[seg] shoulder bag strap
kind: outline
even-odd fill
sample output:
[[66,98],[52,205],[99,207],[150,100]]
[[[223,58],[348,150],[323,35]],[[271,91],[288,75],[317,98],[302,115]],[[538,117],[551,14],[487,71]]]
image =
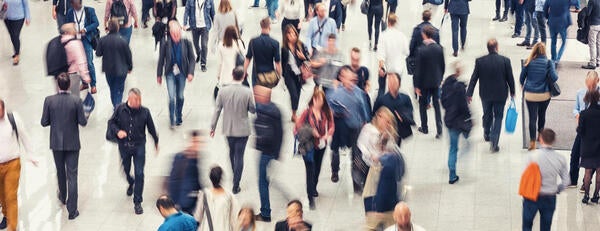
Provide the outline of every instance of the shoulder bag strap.
[[203,194],[203,203],[205,214],[206,212],[207,220],[209,228],[210,231],[214,231],[214,230],[211,213],[208,205],[207,198],[207,194],[205,191]]
[[14,131],[17,139],[17,143],[19,140],[19,136],[18,131],[15,120],[14,116],[12,112],[8,112],[10,113],[7,113],[7,116],[13,131]]

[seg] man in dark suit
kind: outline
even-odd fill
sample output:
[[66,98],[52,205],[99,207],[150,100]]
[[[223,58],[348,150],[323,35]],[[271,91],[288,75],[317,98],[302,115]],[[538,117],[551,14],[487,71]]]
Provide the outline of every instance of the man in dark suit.
[[91,86],[91,93],[94,94],[97,92],[96,85],[96,79],[95,68],[93,62],[93,50],[92,41],[95,36],[99,34],[99,30],[97,28],[99,24],[94,8],[90,7],[83,7],[81,1],[83,0],[71,0],[72,8],[67,11],[66,18],[66,23],[74,23],[78,34],[76,38],[80,38],[83,44],[86,55],[88,66],[89,73],[91,80],[90,84]]
[[435,116],[437,133],[436,137],[437,139],[441,138],[442,130],[442,126],[440,106],[439,102],[440,94],[439,88],[445,71],[445,61],[442,47],[432,39],[437,32],[436,29],[428,25],[422,29],[423,42],[425,45],[419,48],[416,57],[416,65],[414,77],[415,92],[419,97],[419,108],[421,121],[421,125],[418,129],[419,132],[426,134],[428,133],[427,116],[427,108],[431,98],[435,112]]
[[495,152],[499,152],[498,142],[502,124],[504,107],[509,91],[512,98],[515,94],[515,87],[511,64],[510,60],[506,57],[498,54],[498,43],[496,39],[490,39],[487,43],[487,48],[490,54],[476,59],[475,66],[467,91],[467,95],[469,103],[471,102],[475,86],[480,79],[479,94],[482,102],[483,110],[483,121],[484,137],[485,141],[491,141],[490,151]]
[[88,123],[83,111],[82,102],[80,98],[69,93],[70,79],[66,73],[61,73],[57,78],[57,82],[59,89],[59,93],[45,98],[41,123],[43,127],[50,126],[50,149],[52,149],[57,171],[59,193],[58,197],[62,204],[66,203],[70,220],[75,219],[79,214],[77,207],[78,194],[77,191],[77,174],[80,145],[79,134],[79,125],[84,126]]
[[[407,70],[409,74],[414,74],[415,62],[416,57],[418,48],[424,45],[422,35],[422,30],[425,26],[429,26],[433,27],[436,31],[435,36],[434,34],[433,39],[436,43],[440,44],[439,34],[439,30],[433,26],[430,22],[433,13],[429,10],[424,10],[422,14],[422,18],[423,22],[414,27],[413,30],[409,46],[409,55],[406,60]],[[413,83],[415,82],[413,78]]]

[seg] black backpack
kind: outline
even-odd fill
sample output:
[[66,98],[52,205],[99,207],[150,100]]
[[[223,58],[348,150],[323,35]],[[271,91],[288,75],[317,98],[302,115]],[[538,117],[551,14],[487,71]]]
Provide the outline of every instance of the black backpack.
[[111,19],[117,19],[119,23],[120,28],[124,26],[129,23],[128,22],[129,18],[127,9],[123,1],[124,0],[114,0],[112,4],[110,10]]
[[76,40],[75,38],[69,40],[64,43],[62,43],[60,35],[51,40],[48,44],[46,51],[46,67],[48,76],[57,76],[61,73],[68,72],[69,64],[68,65],[67,54],[65,49],[65,45],[71,41]]

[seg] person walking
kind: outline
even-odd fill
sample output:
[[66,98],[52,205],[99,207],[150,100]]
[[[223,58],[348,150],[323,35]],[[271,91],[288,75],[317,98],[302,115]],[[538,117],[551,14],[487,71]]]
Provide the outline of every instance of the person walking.
[[[340,68],[344,66],[345,58],[342,52],[338,49],[337,45],[337,39],[335,34],[330,34],[328,37],[327,46],[323,49],[318,52],[311,60],[311,65],[315,70],[316,75],[312,78],[315,84],[323,88],[326,93],[335,88],[335,86],[338,81],[337,77],[339,72]],[[348,69],[350,69],[347,65]]]
[[[537,19],[534,15],[536,6],[535,5],[536,0],[523,0],[524,22],[526,29],[526,34],[524,40],[520,43],[517,44],[517,46],[523,46],[527,48],[531,47],[534,44],[538,42],[539,37],[540,33],[537,21]],[[533,41],[531,41],[532,31],[533,29]]]
[[[296,30],[299,35],[301,29],[300,20],[301,16],[304,11],[305,7],[303,0],[281,0],[283,1],[279,8],[278,13],[277,12],[278,17],[283,17],[281,24],[281,32],[286,31],[287,25],[292,25]],[[285,32],[283,37],[285,38]]]
[[[377,51],[377,46],[379,41],[380,27],[384,12],[383,0],[371,0],[369,2],[367,16],[367,29],[369,41],[369,49],[374,49],[372,50]],[[375,31],[375,42],[373,47],[372,39],[373,29],[374,27]]]
[[160,48],[160,51],[157,70],[157,83],[162,85],[162,80],[163,72],[166,76],[166,80],[169,99],[169,111],[170,125],[171,129],[182,124],[182,112],[184,101],[184,92],[186,81],[191,82],[194,77],[195,64],[194,61],[195,59],[191,42],[187,39],[181,37],[182,29],[176,21],[169,21],[169,34],[168,38]]
[[260,208],[260,214],[256,215],[256,220],[260,221],[271,222],[271,211],[269,195],[269,182],[267,174],[267,169],[271,161],[279,159],[283,138],[283,131],[281,113],[277,106],[271,102],[271,89],[263,86],[254,86],[254,95],[256,102],[256,118],[254,122],[254,126],[256,134],[255,147],[261,153],[259,165],[259,177],[258,182],[261,207]]
[[96,50],[96,55],[102,58],[102,71],[105,73],[107,82],[110,90],[110,96],[113,109],[115,109],[122,101],[126,78],[128,74],[130,74],[133,67],[132,62],[132,54],[129,46],[123,37],[118,34],[119,26],[118,21],[115,19],[109,21],[108,27],[110,32],[99,40]]
[[307,36],[305,40],[310,52],[311,56],[315,56],[321,49],[326,48],[330,33],[331,34],[337,35],[337,28],[336,21],[328,16],[327,11],[325,4],[321,3],[317,3],[315,6],[317,17],[312,18],[309,22],[306,35]]
[[142,0],[142,6],[141,10],[142,14],[141,19],[143,28],[147,28],[148,26],[148,21],[150,21],[150,11],[153,10],[154,5],[154,1],[152,0]]
[[589,27],[588,40],[588,44],[590,52],[590,60],[587,65],[582,66],[582,68],[587,69],[591,69],[593,70],[600,66],[600,0],[589,0],[587,7],[587,15]]
[[[80,90],[88,88],[87,84],[91,81],[88,68],[88,64],[84,47],[82,42],[76,37],[78,32],[77,32],[75,27],[75,23],[65,23],[61,28],[62,33],[61,36],[61,42],[64,44],[64,48],[67,56],[67,62],[69,66],[68,71],[71,86],[70,87],[71,93],[74,95],[79,96]],[[83,82],[83,86],[80,87],[80,82],[84,81]]]
[[[308,144],[311,148],[303,156],[306,172],[306,187],[310,210],[314,210],[316,207],[314,198],[318,196],[317,186],[322,164],[323,157],[326,150],[328,140],[333,136],[335,129],[333,114],[326,100],[324,91],[320,87],[315,87],[313,94],[308,104],[308,108],[300,115],[299,119],[295,121],[294,133],[300,142],[302,138],[301,130],[305,127],[309,127],[312,132],[308,135],[313,138],[306,141],[313,143]],[[304,146],[301,142],[298,147]]]
[[[571,6],[577,4],[577,0],[571,0],[567,1],[561,0],[546,0],[543,8],[545,15],[548,20],[548,24],[550,32],[551,40],[551,57],[555,65],[559,63],[564,51],[567,39],[567,29],[572,23],[569,10]],[[561,46],[557,54],[557,43],[558,35],[562,36],[561,37]]]
[[[51,12],[52,14],[52,18],[56,21],[57,25],[57,28],[60,34],[60,32],[61,28],[63,24],[67,23],[67,12],[72,9],[72,5],[70,4],[70,0],[53,0]],[[21,4],[19,0],[19,4]]]
[[[508,14],[510,6],[510,1],[512,0],[495,0],[495,17],[491,20],[496,21],[503,22],[507,20],[508,20]],[[500,17],[500,12],[502,4],[503,3],[504,3],[504,8],[503,15],[504,16]]]
[[459,28],[460,30],[460,47],[463,52],[465,44],[467,35],[467,24],[468,16],[470,13],[468,0],[445,0],[444,8],[446,13],[450,13],[451,18],[452,30],[452,40],[453,56],[457,57],[458,53],[459,37]]
[[[564,190],[569,183],[567,163],[566,158],[554,150],[552,146],[557,138],[554,130],[545,128],[540,132],[539,141],[542,148],[528,155],[528,163],[536,163],[539,167],[541,178],[541,185],[537,201],[533,201],[529,199],[523,198],[522,226],[522,230],[527,231],[531,231],[536,214],[539,210],[540,216],[540,231],[550,231],[556,204],[557,195]],[[558,182],[557,178],[560,178],[560,185]]]
[[[546,23],[547,19],[544,12],[543,13],[544,9],[545,1],[547,0],[535,0],[535,11],[534,13],[535,23],[537,23],[536,28],[539,32],[540,37],[540,41],[545,44],[546,44],[547,34],[546,26],[547,22]],[[526,48],[528,49],[532,49],[535,44],[536,43],[530,43],[532,44]]]
[[220,42],[218,49],[219,65],[217,74],[218,78],[217,80],[219,89],[226,85],[231,84],[233,81],[232,74],[231,74],[234,69],[238,65],[237,60],[238,57],[244,57],[246,50],[243,42],[239,37],[239,35],[235,26],[228,26],[225,32],[225,34],[221,44]]
[[484,140],[490,143],[490,150],[495,153],[499,151],[498,145],[501,131],[504,109],[507,97],[510,93],[511,99],[514,100],[515,90],[515,86],[510,59],[499,54],[498,41],[493,38],[488,40],[487,47],[489,54],[476,59],[475,63],[475,67],[471,77],[466,95],[469,103],[471,103],[475,87],[479,81],[479,95],[481,99],[483,110],[482,122],[484,134]]
[[255,107],[253,94],[251,89],[246,86],[242,85],[245,73],[242,67],[237,67],[232,71],[233,81],[230,85],[225,85],[219,92],[216,99],[216,107],[211,122],[210,136],[214,137],[217,123],[222,111],[223,117],[222,127],[223,133],[226,136],[229,148],[229,156],[233,174],[233,187],[232,191],[235,195],[240,192],[240,182],[243,170],[244,162],[244,152],[250,131],[250,126],[248,117],[248,113],[255,113]]
[[[361,50],[357,47],[353,47],[350,51],[350,65],[348,65],[351,70],[357,75],[357,85],[361,90],[365,91],[368,95],[371,88],[371,85],[369,79],[369,71],[367,67],[362,65],[361,64]],[[370,103],[370,98],[366,98],[369,100],[369,105]]]
[[524,97],[527,106],[529,118],[528,122],[530,142],[528,150],[531,151],[536,148],[536,142],[535,142],[537,133],[544,129],[546,120],[546,110],[550,102],[551,97],[548,83],[549,79],[553,82],[557,82],[558,78],[555,68],[555,63],[551,60],[547,59],[545,45],[542,43],[537,43],[533,48],[531,53],[524,63],[520,76],[520,83],[524,92]]
[[402,142],[402,139],[406,139],[412,135],[412,130],[411,126],[415,124],[413,114],[413,108],[411,100],[409,96],[403,93],[399,92],[401,85],[401,79],[399,74],[391,72],[387,72],[388,92],[384,95],[377,98],[373,107],[373,112],[377,112],[382,107],[386,107],[393,113],[396,123],[396,131],[398,136],[396,140],[397,145],[400,146]]
[[427,121],[427,108],[430,102],[432,103],[435,111],[436,130],[437,129],[436,139],[441,138],[442,130],[441,112],[439,102],[440,95],[439,90],[445,69],[445,61],[442,47],[433,40],[433,36],[436,34],[436,30],[430,26],[425,26],[422,30],[423,42],[425,46],[421,47],[417,53],[416,62],[416,66],[414,78],[415,92],[419,97],[419,107],[421,122],[421,127],[418,128],[418,131],[424,134],[428,134],[429,131]]
[[191,216],[180,211],[178,211],[173,200],[164,194],[157,199],[156,206],[159,212],[165,219],[163,223],[159,226],[158,231],[169,231],[173,230],[184,231],[196,231],[198,228],[198,222]]
[[79,126],[87,126],[87,120],[84,114],[81,99],[68,93],[69,88],[71,85],[69,77],[66,73],[60,73],[57,78],[57,83],[60,91],[54,95],[46,97],[44,103],[41,124],[44,127],[50,126],[50,148],[53,152],[54,160],[57,171],[58,185],[58,198],[63,205],[66,203],[70,221],[79,216],[79,212],[77,208],[78,195],[77,182],[79,151],[81,147],[79,136]]
[[90,79],[91,94],[97,93],[96,82],[96,76],[95,67],[93,62],[94,56],[93,40],[96,35],[99,35],[99,31],[97,28],[99,24],[94,8],[90,7],[83,7],[81,0],[71,0],[72,9],[68,10],[66,21],[68,23],[74,23],[75,25],[77,35],[75,36],[82,42],[86,56],[87,63]]
[[[365,124],[361,130],[357,142],[357,147],[361,152],[363,161],[367,166],[372,167],[379,164],[378,159],[384,154],[381,145],[381,140],[384,139],[393,142],[397,139],[396,122],[394,114],[386,107],[380,107],[374,114],[373,118],[370,123]],[[364,177],[367,177],[367,171]]]
[[[128,187],[126,192],[127,196],[133,195],[134,209],[135,213],[139,215],[143,213],[143,209],[141,205],[143,201],[144,173],[146,147],[146,128],[153,139],[156,151],[158,154],[158,146],[159,138],[149,109],[141,105],[141,94],[140,90],[136,88],[132,88],[129,92],[127,102],[117,106],[108,122],[108,128],[111,135],[110,139],[117,142],[121,159],[121,163],[128,183]],[[132,159],[134,166],[134,177],[130,175]]]
[[439,30],[433,26],[430,22],[432,15],[431,11],[425,10],[422,14],[422,22],[413,28],[413,30],[410,41],[409,46],[409,54],[406,60],[406,69],[409,74],[413,75],[413,87],[416,82],[414,79],[415,78],[414,74],[416,63],[416,58],[419,48],[425,45],[423,42],[422,30],[425,26],[429,26],[433,28],[435,32],[433,36],[433,40],[437,43],[440,44],[439,34]]
[[[200,224],[199,230],[206,231],[215,230],[230,231],[234,231],[234,229],[236,222],[237,201],[233,194],[222,187],[221,182],[223,175],[223,169],[219,166],[215,166],[210,169],[209,178],[212,184],[212,188],[203,191],[204,196],[199,198],[198,206],[194,213],[194,216]],[[204,210],[209,210],[211,217],[204,216],[209,214]],[[212,224],[212,228],[209,224],[210,221]]]
[[258,85],[258,74],[264,74],[275,71],[278,76],[281,76],[282,71],[281,64],[281,59],[279,42],[271,37],[269,34],[271,31],[271,20],[267,17],[260,20],[261,31],[260,35],[250,40],[244,64],[244,73],[247,73],[248,68],[250,61],[254,60],[252,71],[252,86]]
[[303,214],[303,207],[302,203],[298,200],[292,200],[287,204],[286,213],[286,219],[282,221],[277,222],[275,226],[275,231],[283,231],[294,230],[301,231],[312,230],[312,224],[308,223],[309,222],[304,221]]
[[386,228],[384,231],[426,231],[423,227],[413,223],[411,219],[411,212],[408,206],[405,202],[400,202],[394,207],[393,217],[396,224]]
[[219,41],[223,41],[226,31],[229,26],[234,26],[237,36],[240,37],[241,35],[240,31],[241,29],[237,14],[233,9],[230,0],[221,0],[219,5],[218,10],[214,16],[214,31],[216,31],[216,35],[218,36],[215,40],[215,44],[219,44]]
[[600,128],[600,105],[598,105],[600,98],[600,93],[595,89],[587,92],[584,98],[585,103],[590,106],[579,114],[577,133],[580,137],[581,141],[581,158],[580,167],[585,168],[585,173],[583,186],[584,188],[584,195],[582,202],[586,204],[590,201],[590,190],[592,178],[595,172],[596,176],[594,193],[591,199],[591,203],[598,203],[600,198],[600,177],[598,176],[600,173],[600,137],[596,131]]
[[[119,19],[119,33],[127,42],[129,45],[133,30],[132,25],[134,28],[138,28],[138,18],[137,11],[134,4],[133,0],[107,0],[106,2],[104,20],[104,26],[106,31],[108,31],[108,21],[113,18]],[[123,13],[127,15],[111,15],[115,12],[112,11],[119,11],[119,13]],[[126,12],[120,12],[124,6]]]
[[514,12],[515,21],[514,28],[514,32],[511,38],[516,38],[520,37],[522,29],[524,22],[524,12],[523,1],[519,0],[511,0],[512,2],[512,12]]
[[390,14],[387,20],[388,28],[382,35],[380,48],[377,52],[378,63],[379,65],[378,92],[377,97],[381,96],[385,93],[386,85],[386,73],[396,73],[402,76],[405,73],[406,67],[405,59],[410,53],[408,40],[404,34],[400,30],[397,26],[398,18],[395,14]]
[[245,208],[241,208],[238,214],[238,221],[237,223],[238,225],[236,230],[241,231],[256,231],[256,224],[254,212],[252,208],[250,207],[243,207]]
[[[1,184],[0,189],[2,193],[0,193],[0,205],[2,205],[2,213],[4,216],[2,222],[5,226],[0,228],[5,230],[8,226],[8,231],[16,231],[18,223],[18,193],[21,170],[22,157],[33,154],[32,146],[29,138],[28,131],[20,117],[15,113],[6,110],[5,101],[0,98],[0,180]],[[29,161],[37,167],[37,161],[29,156]],[[21,150],[20,146],[24,147],[24,154]]]
[[18,65],[20,61],[21,40],[20,39],[21,30],[24,24],[29,26],[31,19],[31,14],[28,0],[5,0],[2,7],[6,7],[6,14],[4,20],[5,25],[9,35],[13,48],[14,52],[12,56],[14,66]]
[[299,40],[299,35],[294,26],[290,24],[285,29],[282,44],[281,52],[283,67],[283,76],[285,85],[289,92],[292,112],[291,121],[295,122],[297,116],[296,113],[298,107],[302,86],[305,81],[302,76],[301,68],[308,59],[308,48]]
[[[166,25],[169,21],[174,20],[178,20],[176,19],[177,5],[177,1],[175,0],[154,0],[153,12],[156,20],[157,22],[161,22]],[[182,1],[184,4],[188,1],[186,0],[187,1]]]
[[453,184],[459,181],[459,177],[456,172],[456,166],[459,140],[461,133],[467,140],[472,127],[471,114],[467,101],[466,84],[457,80],[462,73],[462,68],[460,62],[456,61],[452,64],[456,72],[446,78],[442,86],[442,91],[441,102],[445,110],[444,119],[444,123],[448,129],[450,142],[448,162],[449,174],[449,184]]
[[200,183],[200,179],[198,166],[200,154],[203,150],[205,143],[205,134],[197,130],[193,130],[190,134],[190,140],[187,148],[183,151],[176,154],[173,160],[171,171],[169,177],[168,190],[170,196],[176,204],[180,207],[182,211],[189,214],[193,214],[194,210],[197,206],[198,194],[202,187]]
[[[213,0],[187,0],[184,13],[183,29],[187,31],[188,29],[192,31],[193,42],[196,53],[196,63],[200,61],[202,73],[207,71],[206,64],[206,59],[208,50],[207,43],[208,45],[209,34],[215,15],[214,5]],[[199,42],[201,37],[201,45]],[[189,27],[187,26],[189,21]]]

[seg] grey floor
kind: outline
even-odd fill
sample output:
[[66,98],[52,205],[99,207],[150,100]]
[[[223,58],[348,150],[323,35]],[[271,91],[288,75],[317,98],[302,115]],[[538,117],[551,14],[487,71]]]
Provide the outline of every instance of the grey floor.
[[[31,1],[32,24],[22,30],[22,63],[14,68],[11,63],[12,48],[4,26],[0,26],[0,96],[6,100],[8,109],[15,111],[25,120],[35,149],[31,156],[40,160],[38,168],[28,163],[23,164],[19,198],[20,204],[20,230],[35,231],[76,230],[155,230],[163,221],[153,203],[162,192],[161,186],[175,152],[185,148],[185,133],[192,129],[208,129],[213,110],[212,89],[215,83],[217,62],[214,54],[209,53],[207,73],[197,71],[193,82],[188,84],[185,92],[184,125],[174,131],[168,130],[167,97],[165,86],[156,85],[155,78],[157,52],[153,50],[153,40],[150,30],[134,29],[131,45],[134,58],[134,68],[126,83],[126,88],[139,87],[143,94],[143,104],[151,110],[161,138],[159,154],[147,146],[144,215],[134,215],[131,199],[125,195],[126,183],[121,172],[117,148],[104,140],[106,122],[111,114],[109,92],[104,76],[100,71],[101,60],[95,59],[98,78],[98,92],[95,96],[97,104],[87,127],[81,129],[82,147],[79,166],[79,204],[80,218],[68,222],[66,209],[60,206],[56,198],[56,179],[52,156],[48,146],[49,129],[39,126],[44,96],[54,94],[54,85],[51,79],[46,77],[43,62],[44,46],[56,33],[55,24],[50,15],[51,2]],[[502,134],[499,154],[489,154],[487,143],[483,141],[480,126],[481,109],[479,98],[475,96],[472,108],[476,123],[471,142],[471,152],[459,151],[458,170],[461,180],[457,185],[448,185],[447,154],[448,146],[447,137],[437,141],[432,135],[416,134],[403,144],[402,149],[408,164],[408,173],[406,177],[407,201],[413,212],[413,220],[428,230],[520,230],[522,201],[516,192],[527,152],[521,148],[522,134],[520,129],[514,134]],[[361,198],[350,194],[349,155],[343,156],[341,181],[335,184],[330,181],[330,156],[326,155],[318,189],[317,210],[304,212],[306,219],[313,223],[315,230],[362,230],[364,223],[364,211]],[[500,52],[511,58],[516,79],[519,73],[519,60],[527,56],[529,51],[515,46],[521,39],[511,39],[511,23],[493,22],[494,0],[472,1],[466,50],[458,55],[467,68],[462,79],[467,81],[473,68],[474,58],[486,54],[485,41],[494,36],[500,41]],[[292,124],[288,122],[281,160],[272,164],[269,171],[272,179],[271,202],[274,220],[284,219],[286,202],[292,198],[305,198],[304,166],[301,159],[291,157],[293,141],[291,133]],[[600,230],[600,205],[581,205],[581,194],[574,188],[559,195],[552,230]],[[344,50],[357,46],[363,50],[363,63],[374,73],[376,65],[375,54],[368,51],[365,16],[360,14],[357,4],[349,8],[346,31],[340,33],[341,45]],[[249,143],[245,156],[245,168],[241,184],[242,192],[235,196],[241,205],[251,205],[257,211],[260,206],[257,185],[258,152]],[[208,167],[220,164],[225,170],[225,184],[228,190],[231,186],[231,175],[225,138],[219,134],[210,140],[202,160],[204,178]],[[245,28],[244,39],[258,35],[258,20],[267,14],[265,9],[247,9],[248,1],[234,0],[234,7],[239,10]],[[409,37],[413,26],[420,21],[421,0],[402,1],[398,9],[400,29]],[[585,62],[588,56],[588,48],[574,40],[569,40],[563,60]],[[273,99],[281,108],[286,119],[290,116],[289,95],[281,84],[274,91]],[[441,35],[448,63],[458,59],[451,57],[450,19],[441,28]],[[105,1],[86,1],[87,5],[95,7],[98,15],[103,15]],[[308,85],[302,90],[301,108],[305,108],[312,86]],[[402,91],[413,92],[411,78],[406,75],[402,81]],[[274,223],[259,223],[258,230],[273,230]],[[432,21],[436,26],[440,25],[442,9],[440,8]],[[273,25],[272,36],[281,38],[280,25]],[[372,81],[372,98],[376,93],[377,81]],[[570,111],[560,111],[560,116],[570,116]],[[583,86],[583,82],[569,82],[575,86]],[[136,2],[139,11],[142,2]],[[561,152],[566,158],[570,152]],[[553,123],[546,127],[558,126]],[[537,219],[534,230],[538,229]]]

